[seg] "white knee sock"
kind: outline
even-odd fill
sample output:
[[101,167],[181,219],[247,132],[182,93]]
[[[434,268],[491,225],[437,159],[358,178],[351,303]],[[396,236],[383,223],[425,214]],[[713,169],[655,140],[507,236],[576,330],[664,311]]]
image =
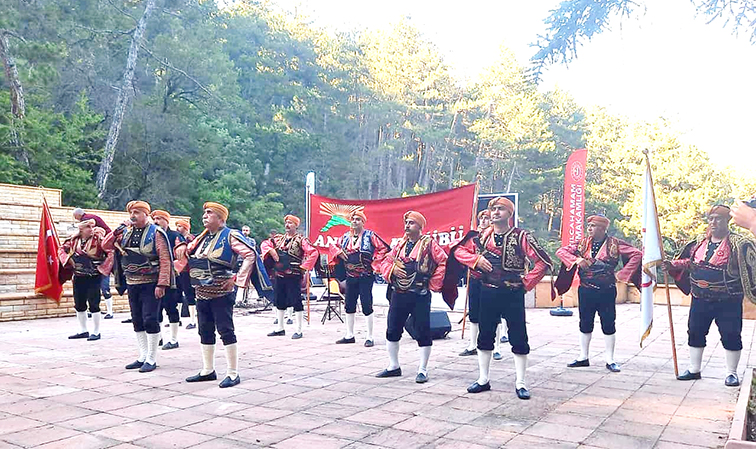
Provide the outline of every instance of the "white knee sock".
[[111,298],[107,298],[103,301],[105,301],[107,314],[112,315],[113,315],[113,301],[112,296]]
[[136,332],[137,344],[138,342],[139,355],[137,360],[144,363],[147,357],[148,348],[148,344],[147,335],[145,331]]
[[392,370],[396,369],[400,367],[399,362],[399,353],[400,343],[398,342],[387,341],[386,343],[389,359],[389,363],[388,370]]
[[227,376],[234,380],[238,377],[238,350],[237,345],[235,342],[234,344],[226,345],[225,350],[227,365]]
[[288,307],[287,310],[287,316],[289,319],[293,317],[294,315],[294,308],[292,307]]
[[156,333],[154,334],[147,334],[147,354],[146,363],[152,364],[156,364],[156,356],[159,342],[161,338],[161,333]]
[[584,333],[580,332],[580,355],[578,359],[581,361],[589,359],[589,349],[592,336],[592,333]]
[[286,311],[284,310],[276,309],[277,321],[277,326],[276,331],[279,332],[284,330],[284,321],[285,323],[284,316]]
[[605,344],[605,348],[604,352],[605,358],[607,364],[611,364],[615,362],[614,359],[614,352],[615,348],[616,334],[610,335],[604,335]]
[[516,389],[526,388],[525,380],[525,376],[527,365],[527,355],[517,354],[513,354],[514,358],[515,365],[516,371]]
[[214,360],[215,346],[214,344],[201,344],[202,355],[203,367],[199,374],[204,376],[209,374],[215,371],[215,364]]
[[80,328],[79,333],[83,333],[88,332],[87,325],[87,312],[78,312],[77,310],[76,315],[78,322]]
[[737,378],[737,369],[741,354],[741,351],[737,351],[725,350],[726,360],[727,375],[734,374]]
[[298,311],[296,312],[295,312],[297,331],[297,333],[302,333],[303,319],[304,311]]
[[499,323],[496,328],[496,331],[494,343],[494,352],[497,353],[501,353],[500,348],[500,344],[501,346],[500,340],[502,328],[501,323]]
[[190,305],[188,306],[189,310],[190,318],[190,323],[196,325],[196,306],[194,305]]
[[492,358],[492,351],[482,350],[478,349],[477,353],[479,368],[479,377],[477,381],[478,385],[483,385],[489,382],[490,366]]
[[346,332],[344,336],[345,339],[353,338],[354,336],[355,313],[347,313],[346,316]]
[[690,373],[700,373],[701,371],[704,348],[694,347],[689,347],[690,359],[689,369],[688,369]]
[[427,375],[427,368],[430,355],[432,346],[425,346],[420,348],[420,359],[418,369],[418,373],[423,373],[421,374]]
[[100,326],[101,314],[99,313],[95,313],[92,315],[93,321],[93,335],[99,335],[100,333]]
[[479,324],[470,322],[470,338],[467,349],[469,351],[476,349],[477,345],[477,341],[479,333]]
[[170,326],[170,332],[171,336],[170,339],[171,343],[177,343],[177,339],[178,333],[179,328],[178,323],[170,323],[169,328]]
[[374,318],[374,314],[371,314],[366,317],[367,329],[367,340],[373,341],[373,332]]

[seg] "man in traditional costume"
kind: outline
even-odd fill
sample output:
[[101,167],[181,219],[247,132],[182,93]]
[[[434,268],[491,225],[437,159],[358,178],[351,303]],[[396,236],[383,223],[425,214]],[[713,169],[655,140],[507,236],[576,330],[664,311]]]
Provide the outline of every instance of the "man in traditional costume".
[[[82,208],[75,208],[73,212],[73,217],[77,222],[81,222],[89,220],[94,220],[95,222],[94,227],[103,229],[106,234],[111,232],[110,228],[100,216],[90,213],[86,213]],[[106,310],[104,319],[112,319],[114,316],[112,295],[110,289],[110,274],[106,275],[103,275],[101,281],[101,292],[106,304]]]
[[[102,246],[102,242],[106,234],[105,230],[96,226],[95,220],[88,219],[77,224],[77,231],[63,243],[59,250],[59,260],[64,269],[73,271],[73,292],[76,315],[80,328],[78,333],[70,336],[69,339],[86,339],[90,341],[101,339],[100,328],[100,307],[102,276],[109,276],[113,265],[114,256],[112,251],[105,251]],[[93,323],[93,332],[89,333],[87,327],[87,307],[92,315]]]
[[[455,258],[461,263],[481,274],[480,311],[480,328],[477,347],[479,367],[479,379],[468,388],[468,392],[477,393],[490,390],[489,374],[497,327],[503,316],[507,323],[509,340],[514,357],[516,373],[515,391],[519,399],[529,399],[530,395],[525,382],[525,374],[527,366],[527,355],[530,351],[525,320],[525,292],[534,288],[551,267],[551,260],[534,237],[525,230],[511,226],[510,221],[514,213],[514,204],[506,198],[498,197],[491,200],[488,205],[492,225],[478,236],[468,239],[455,250]],[[528,260],[534,263],[534,268],[527,273]]]
[[[181,293],[182,299],[182,307],[188,311],[190,321],[186,328],[188,330],[196,329],[196,305],[195,292],[194,288],[191,284],[188,268],[184,267],[182,271],[178,273],[177,284]],[[187,244],[194,240],[195,236],[190,233],[190,223],[185,220],[176,220],[176,226],[177,230],[181,235]],[[174,254],[175,256],[175,247]]]
[[[169,324],[166,326],[170,328],[170,337],[168,342],[163,345],[162,349],[165,350],[175,349],[179,347],[178,338],[178,331],[180,320],[180,316],[178,308],[178,304],[181,298],[178,282],[167,290],[162,302],[162,309],[167,313]],[[177,231],[171,229],[169,224],[171,216],[167,211],[161,210],[156,210],[151,213],[152,220],[166,233],[168,239],[169,249],[174,255],[174,248],[179,244],[186,241],[183,235]],[[175,278],[178,274],[174,271],[173,275]],[[162,318],[162,311],[159,317]]]
[[141,372],[150,372],[156,369],[156,355],[161,336],[158,318],[161,311],[161,301],[167,289],[175,284],[172,265],[173,259],[170,249],[168,236],[159,226],[149,223],[151,209],[149,204],[143,201],[132,201],[127,204],[126,208],[131,218],[106,236],[103,246],[104,250],[118,250],[116,269],[121,273],[116,274],[117,287],[122,288],[121,282],[125,282],[129,300],[132,322],[138,343],[139,355],[136,361],[126,365],[126,369],[137,369]]
[[[470,323],[470,337],[468,347],[458,355],[463,356],[477,355],[477,341],[479,333],[479,307],[480,309],[481,274],[473,270],[470,270],[468,289],[468,315]],[[478,229],[475,231],[470,231],[466,237],[468,239],[477,236],[490,226],[490,214],[487,208],[477,213]],[[495,346],[493,356],[494,360],[500,360],[502,357],[499,344],[508,341],[506,338],[501,336],[502,325],[501,322],[497,328],[497,334],[494,342]],[[451,251],[454,252],[456,248],[456,244]],[[467,241],[463,238],[462,242]]]
[[362,312],[366,318],[367,328],[367,336],[364,347],[374,347],[373,330],[373,300],[372,291],[375,277],[374,272],[379,270],[383,259],[390,249],[389,245],[380,238],[374,231],[365,229],[367,218],[362,209],[353,211],[350,218],[351,224],[351,229],[341,237],[338,243],[338,255],[345,261],[346,281],[345,309],[346,313],[346,334],[335,343],[340,344],[348,344],[355,343],[354,327],[357,303],[358,297],[361,302]]
[[[579,274],[580,286],[578,290],[579,306],[580,356],[566,366],[573,368],[590,366],[589,357],[589,349],[596,312],[599,316],[605,344],[604,354],[607,370],[618,373],[620,369],[614,358],[614,351],[616,339],[616,279],[626,283],[633,282],[640,287],[642,252],[628,243],[615,237],[607,236],[610,220],[602,215],[594,215],[587,218],[587,235],[578,242],[560,248],[556,254],[563,263],[557,282],[558,293],[562,294],[571,286],[576,270]],[[614,274],[619,261],[623,261],[623,268]]]
[[300,219],[293,215],[285,215],[284,220],[285,234],[278,234],[261,244],[262,259],[270,262],[275,272],[275,304],[277,311],[277,329],[267,336],[285,336],[284,321],[284,315],[287,307],[292,306],[295,313],[297,330],[292,336],[292,339],[299,339],[303,337],[302,330],[304,311],[301,292],[303,283],[310,270],[314,267],[318,257],[318,251],[311,244],[307,238],[296,231],[300,224]]
[[708,212],[708,229],[706,235],[687,244],[675,260],[665,262],[665,266],[682,292],[692,296],[688,322],[688,343],[690,354],[689,368],[677,378],[682,381],[700,379],[703,355],[706,340],[712,321],[716,322],[725,351],[727,375],[724,383],[728,386],[739,386],[740,382],[737,373],[742,347],[741,333],[742,329],[744,296],[756,303],[756,243],[753,239],[729,232],[730,208],[723,205],[716,205]]
[[431,291],[441,291],[446,264],[447,256],[443,249],[428,235],[423,235],[422,231],[426,224],[426,217],[419,212],[409,211],[404,214],[405,235],[382,261],[381,274],[390,285],[391,297],[387,320],[386,342],[390,365],[376,376],[380,378],[401,376],[402,372],[399,363],[400,340],[408,318],[412,315],[416,338],[420,351],[420,359],[416,379],[416,383],[425,383],[428,379],[428,363],[431,351],[432,342],[430,330]]
[[[233,319],[233,307],[235,303],[235,287],[247,285],[250,277],[257,275],[255,250],[238,230],[227,228],[226,223],[229,213],[227,207],[214,202],[206,202],[203,206],[203,223],[206,229],[190,243],[177,245],[177,270],[181,271],[188,265],[192,283],[196,290],[197,307],[203,366],[199,373],[186,379],[190,383],[217,380],[214,364],[216,329],[224,345],[227,364],[227,373],[219,385],[222,389],[240,384],[240,377],[238,373],[238,351]],[[241,268],[234,274],[238,258],[244,259]]]

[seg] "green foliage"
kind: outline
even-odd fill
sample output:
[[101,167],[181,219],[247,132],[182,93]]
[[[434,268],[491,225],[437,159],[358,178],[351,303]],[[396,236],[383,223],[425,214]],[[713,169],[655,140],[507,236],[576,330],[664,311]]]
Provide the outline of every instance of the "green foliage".
[[[380,30],[340,35],[313,27],[303,17],[291,18],[263,3],[241,0],[222,10],[215,1],[167,0],[150,20],[135,72],[134,95],[124,120],[106,195],[98,200],[94,181],[136,20],[144,9],[144,2],[128,0],[14,0],[3,4],[0,27],[12,30],[24,39],[12,37],[10,43],[26,92],[27,115],[23,120],[11,116],[7,81],[0,77],[0,181],[63,188],[66,205],[122,209],[128,201],[140,197],[156,207],[193,217],[194,231],[200,231],[203,202],[216,200],[230,207],[230,226],[249,225],[257,238],[282,227],[281,216],[290,212],[304,217],[304,177],[309,170],[317,172],[317,192],[335,197],[372,199],[423,194],[479,181],[482,192],[519,192],[521,225],[534,231],[550,251],[558,247],[564,165],[572,150],[588,148],[588,212],[603,212],[613,219],[616,230],[633,240],[639,233],[642,148],[651,150],[663,229],[671,244],[689,238],[703,229],[702,215],[713,202],[745,198],[756,192],[756,185],[750,173],[728,176],[716,172],[708,158],[694,147],[679,143],[677,130],[667,121],[637,122],[596,109],[586,110],[562,90],[540,94],[529,73],[506,47],[478,80],[465,88],[455,79],[437,48],[406,18]],[[594,2],[565,1],[553,14],[541,61],[573,58],[579,37],[597,33],[617,11],[629,11],[633,3],[623,0]]]

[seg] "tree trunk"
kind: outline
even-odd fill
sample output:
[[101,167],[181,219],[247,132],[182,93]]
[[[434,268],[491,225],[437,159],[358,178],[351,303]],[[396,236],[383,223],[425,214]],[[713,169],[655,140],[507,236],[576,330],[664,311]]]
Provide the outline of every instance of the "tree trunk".
[[455,163],[454,157],[451,157],[449,162],[450,164],[449,176],[448,183],[448,189],[451,189],[453,186],[454,168],[455,166],[454,161]]
[[6,76],[9,86],[10,91],[11,111],[18,119],[23,119],[25,115],[25,102],[23,88],[19,78],[18,71],[13,57],[10,52],[10,47],[8,37],[9,32],[5,30],[0,30],[0,58],[2,58]]
[[98,174],[97,179],[98,197],[103,198],[107,186],[107,182],[112,169],[112,164],[125,112],[133,91],[133,81],[137,60],[139,50],[149,18],[155,7],[156,0],[146,0],[146,4],[145,9],[133,33],[132,39],[123,76],[123,80],[116,104],[104,151],[103,159]]

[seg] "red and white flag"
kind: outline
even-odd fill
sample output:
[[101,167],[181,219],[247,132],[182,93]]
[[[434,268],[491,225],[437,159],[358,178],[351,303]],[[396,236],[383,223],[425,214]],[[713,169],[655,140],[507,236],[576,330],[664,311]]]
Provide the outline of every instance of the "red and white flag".
[[50,211],[49,207],[45,199],[43,202],[42,213],[38,241],[38,249],[36,269],[35,292],[43,295],[58,302],[60,302],[62,296],[63,288],[59,278],[60,264],[58,258],[58,254],[60,243]]
[[643,244],[642,268],[642,282],[640,306],[641,317],[639,342],[641,346],[651,332],[653,321],[653,298],[657,283],[656,267],[662,265],[663,259],[663,251],[656,203],[650,163],[646,153],[646,167],[643,192],[642,240]]

